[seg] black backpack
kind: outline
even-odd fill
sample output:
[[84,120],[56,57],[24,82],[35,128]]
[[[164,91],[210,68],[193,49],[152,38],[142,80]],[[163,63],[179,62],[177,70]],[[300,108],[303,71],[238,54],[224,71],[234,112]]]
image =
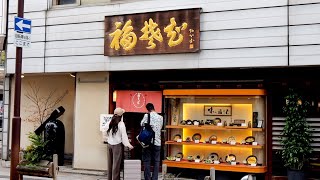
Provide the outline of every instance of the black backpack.
[[150,145],[154,144],[155,134],[155,133],[152,128],[150,124],[150,113],[148,113],[148,122],[144,124],[144,125],[141,130],[139,134],[136,138],[140,144],[141,144],[143,148],[149,147]]

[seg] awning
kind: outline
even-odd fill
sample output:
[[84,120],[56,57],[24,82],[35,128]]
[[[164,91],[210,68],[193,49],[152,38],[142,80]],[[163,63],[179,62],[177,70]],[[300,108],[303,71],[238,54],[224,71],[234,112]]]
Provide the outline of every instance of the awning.
[[116,106],[125,109],[126,112],[136,112],[145,113],[147,112],[146,105],[148,103],[153,103],[156,112],[161,113],[162,111],[162,91],[140,91],[122,90],[118,90],[120,91],[116,91]]

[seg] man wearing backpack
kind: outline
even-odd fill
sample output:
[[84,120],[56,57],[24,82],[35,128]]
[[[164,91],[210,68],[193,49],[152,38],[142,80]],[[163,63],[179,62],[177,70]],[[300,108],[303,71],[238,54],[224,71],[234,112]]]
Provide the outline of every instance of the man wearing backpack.
[[[161,131],[163,124],[163,117],[158,114],[155,110],[154,106],[151,102],[146,105],[146,109],[148,110],[148,114],[145,114],[141,122],[141,126],[144,126],[147,122],[148,124],[148,116],[150,116],[150,124],[154,133],[154,137],[153,144],[145,148],[143,148],[143,153],[142,158],[144,166],[144,174],[145,180],[158,180],[158,174],[160,162],[161,139]],[[150,169],[151,163],[151,159],[155,160],[154,161],[154,168],[152,178],[151,177]]]

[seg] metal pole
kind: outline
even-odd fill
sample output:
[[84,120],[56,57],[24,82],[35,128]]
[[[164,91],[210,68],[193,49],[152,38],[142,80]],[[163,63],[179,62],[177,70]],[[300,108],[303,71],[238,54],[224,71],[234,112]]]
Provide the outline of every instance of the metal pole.
[[[21,80],[22,58],[22,48],[17,46],[16,51],[16,56],[15,83],[14,104],[14,116],[12,119],[12,132],[11,153],[11,157],[10,176],[10,180],[19,180],[19,176],[16,168],[19,162],[20,143],[21,127],[20,107],[21,99]],[[18,0],[18,9],[17,16],[23,18],[24,14],[24,0]]]
[[215,176],[216,172],[215,174],[215,169],[216,168],[212,167],[210,169],[210,176],[211,180],[215,180],[216,179]]

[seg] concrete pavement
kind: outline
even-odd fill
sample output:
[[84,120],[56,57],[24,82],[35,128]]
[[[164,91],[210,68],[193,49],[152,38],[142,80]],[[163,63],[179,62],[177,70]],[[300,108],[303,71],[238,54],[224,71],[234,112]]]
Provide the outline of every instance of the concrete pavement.
[[[59,167],[59,169],[60,169],[57,180],[107,180],[107,177],[106,172],[99,171],[83,170],[77,170],[71,168],[71,167],[65,166]],[[9,180],[10,178],[10,168],[0,166],[0,180]],[[38,177],[24,176],[24,180],[49,180],[49,178],[42,178]],[[162,175],[159,175],[159,180],[163,180]],[[121,173],[121,176],[123,176],[123,173]],[[143,177],[143,176],[144,175],[140,176]],[[120,179],[123,180],[123,178]]]
[[[80,169],[77,173],[66,172],[62,172],[60,171],[58,175],[58,180],[106,180],[107,178],[107,176],[97,172],[97,173],[101,175],[92,175],[82,174],[87,171],[84,171],[81,173]],[[0,167],[0,180],[8,180],[10,179],[9,174],[10,176],[10,168]],[[41,178],[26,176],[24,176],[24,180],[47,180],[50,178]],[[94,173],[93,171],[92,173]]]

